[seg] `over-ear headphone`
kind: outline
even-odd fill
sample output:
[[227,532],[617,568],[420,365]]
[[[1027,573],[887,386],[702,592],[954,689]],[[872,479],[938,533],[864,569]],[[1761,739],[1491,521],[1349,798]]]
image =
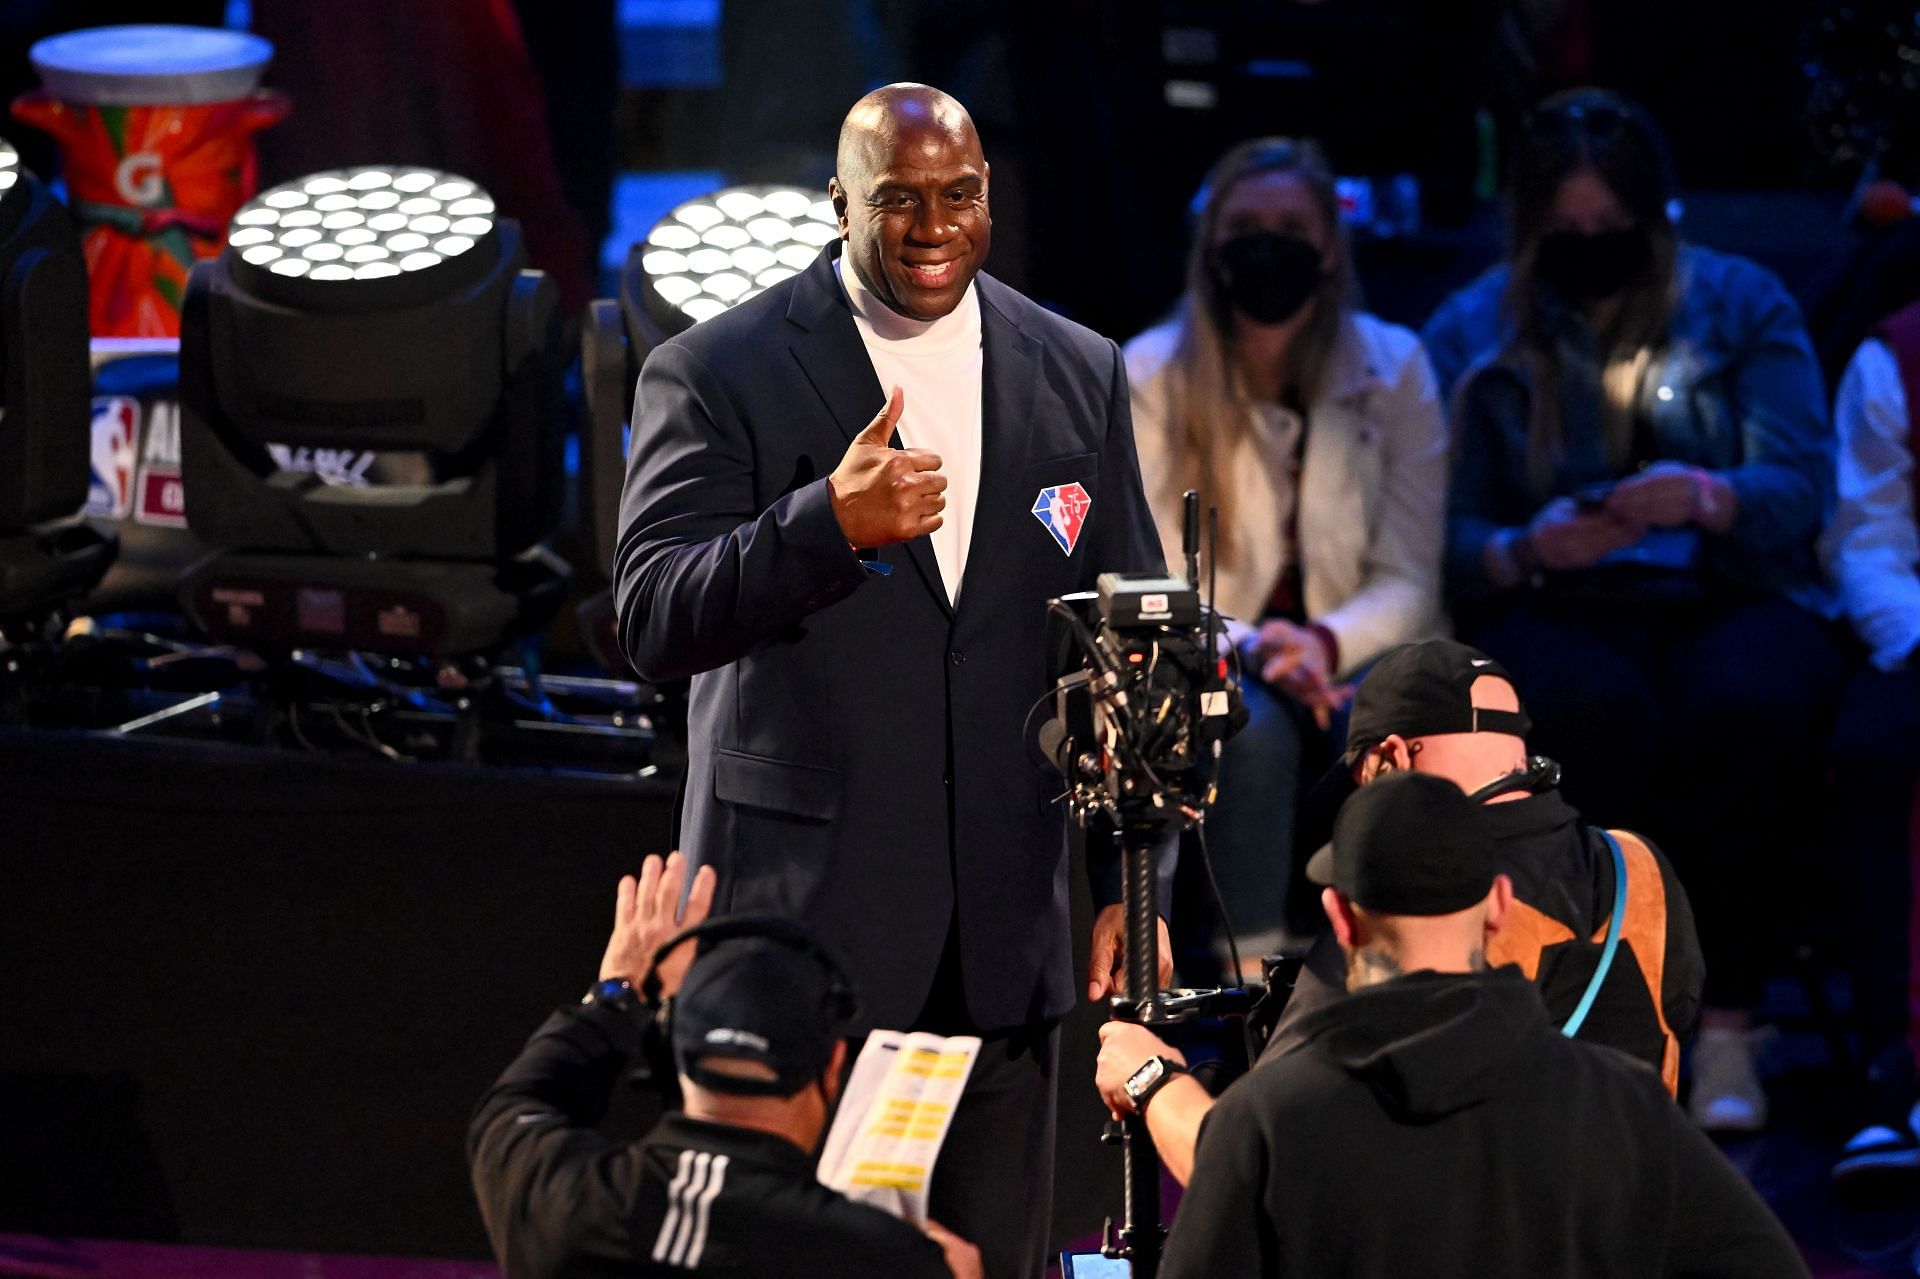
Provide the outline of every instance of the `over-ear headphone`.
[[702,953],[728,941],[756,938],[774,941],[811,958],[825,971],[828,980],[821,1015],[838,1035],[857,1018],[859,1008],[853,984],[837,957],[803,926],[789,918],[765,914],[740,914],[712,918],[674,933],[657,947],[637,991],[650,1013],[642,1029],[641,1052],[644,1064],[633,1079],[662,1093],[671,1107],[679,1104],[679,1084],[672,1039],[673,997],[662,998],[660,965],[683,945],[697,942]]

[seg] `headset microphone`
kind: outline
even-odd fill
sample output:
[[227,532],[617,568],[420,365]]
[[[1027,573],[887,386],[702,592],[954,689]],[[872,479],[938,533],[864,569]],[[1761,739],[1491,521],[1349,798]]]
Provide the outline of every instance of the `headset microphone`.
[[1484,803],[1499,796],[1519,792],[1538,794],[1558,786],[1561,776],[1561,765],[1545,756],[1536,755],[1529,758],[1526,768],[1495,779],[1470,794],[1469,799],[1476,803]]

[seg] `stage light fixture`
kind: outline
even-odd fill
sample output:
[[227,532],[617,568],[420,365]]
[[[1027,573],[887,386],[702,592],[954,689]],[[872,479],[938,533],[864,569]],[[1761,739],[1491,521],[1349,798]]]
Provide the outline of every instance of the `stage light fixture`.
[[[468,282],[491,265],[487,247],[498,226],[493,200],[473,183],[435,170],[372,166],[315,174],[261,193],[237,211],[226,242],[237,253],[236,273],[272,293],[277,286],[267,276],[337,285],[420,277],[380,287],[379,304],[412,301],[446,289],[458,278]],[[371,304],[368,295],[313,291],[305,298],[322,306],[349,301],[357,310]]]
[[[586,416],[581,432],[581,511],[600,575],[611,580],[631,407],[640,367],[652,349],[671,337],[808,268],[824,246],[839,238],[837,217],[824,193],[781,184],[729,187],[676,205],[630,251],[622,273],[619,298],[590,302],[582,329],[582,379]],[[581,626],[597,656],[609,670],[627,672],[616,638],[610,593],[603,591],[582,603]]]
[[[484,651],[520,628],[539,624],[565,583],[540,544],[558,522],[563,481],[563,351],[555,288],[543,273],[527,269],[521,231],[472,180],[424,167],[372,165],[316,173],[263,191],[236,212],[221,256],[194,269],[182,314],[181,369],[183,465],[189,527],[217,550],[190,573],[183,589],[188,610],[205,631],[228,642],[361,649],[408,657]],[[324,450],[376,455],[408,483],[341,483],[339,475],[281,470],[278,462]]]
[[64,207],[20,162],[15,148],[0,139],[0,619],[31,617],[94,586],[111,562],[116,542],[77,518],[87,496],[90,470],[90,389],[86,269],[75,228]]
[[663,333],[670,336],[752,297],[809,266],[823,246],[839,238],[838,222],[830,201],[824,195],[781,184],[732,187],[677,205],[651,229],[644,244],[634,247],[648,315]]

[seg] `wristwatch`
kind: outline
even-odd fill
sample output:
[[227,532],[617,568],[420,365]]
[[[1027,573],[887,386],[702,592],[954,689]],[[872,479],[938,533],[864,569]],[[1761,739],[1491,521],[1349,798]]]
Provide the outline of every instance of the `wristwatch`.
[[1154,1056],[1141,1065],[1124,1083],[1123,1088],[1134,1106],[1136,1112],[1143,1113],[1148,1101],[1168,1082],[1176,1076],[1187,1073],[1187,1068],[1176,1061],[1160,1056]]
[[609,978],[598,981],[591,986],[580,1001],[583,1006],[606,1006],[622,1012],[631,1012],[639,1006],[639,998],[630,981],[625,978]]

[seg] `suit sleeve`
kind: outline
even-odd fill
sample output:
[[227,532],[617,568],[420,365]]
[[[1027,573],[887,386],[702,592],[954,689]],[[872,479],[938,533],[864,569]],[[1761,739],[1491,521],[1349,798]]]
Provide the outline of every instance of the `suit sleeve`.
[[[1129,384],[1120,347],[1109,341],[1112,369],[1108,390],[1108,416],[1101,463],[1103,511],[1089,524],[1088,535],[1092,540],[1080,589],[1094,589],[1098,574],[1108,572],[1161,575],[1168,571],[1153,515],[1144,490],[1133,437]],[[1121,902],[1123,878],[1118,842],[1103,823],[1089,830],[1086,861],[1095,909]],[[1180,841],[1177,828],[1166,835],[1156,853],[1159,914],[1170,918]]]
[[1179,1205],[1167,1244],[1162,1272],[1166,1279],[1210,1279],[1215,1276],[1276,1275],[1278,1247],[1266,1200],[1270,1158],[1263,1127],[1245,1114],[1240,1099],[1246,1095],[1244,1080],[1238,1089],[1230,1088],[1202,1122],[1196,1146],[1192,1178]]
[[1669,1125],[1675,1137],[1674,1204],[1666,1275],[1693,1279],[1807,1279],[1810,1271],[1789,1236],[1753,1188],[1677,1107],[1667,1107]]
[[650,680],[667,681],[722,667],[859,587],[866,574],[841,532],[824,476],[802,485],[761,509],[755,495],[753,446],[747,427],[715,377],[686,348],[670,342],[651,353],[640,375],[613,572],[622,649],[637,671]]
[[[482,1099],[468,1128],[467,1149],[471,1177],[488,1237],[508,1279],[533,1279],[558,1274],[596,1248],[596,1237],[579,1222],[619,1222],[641,1174],[635,1147],[595,1131],[627,1056],[621,1041],[621,1014],[611,1010],[567,1008],[551,1016]],[[600,1240],[610,1258],[623,1256],[620,1237]]]

